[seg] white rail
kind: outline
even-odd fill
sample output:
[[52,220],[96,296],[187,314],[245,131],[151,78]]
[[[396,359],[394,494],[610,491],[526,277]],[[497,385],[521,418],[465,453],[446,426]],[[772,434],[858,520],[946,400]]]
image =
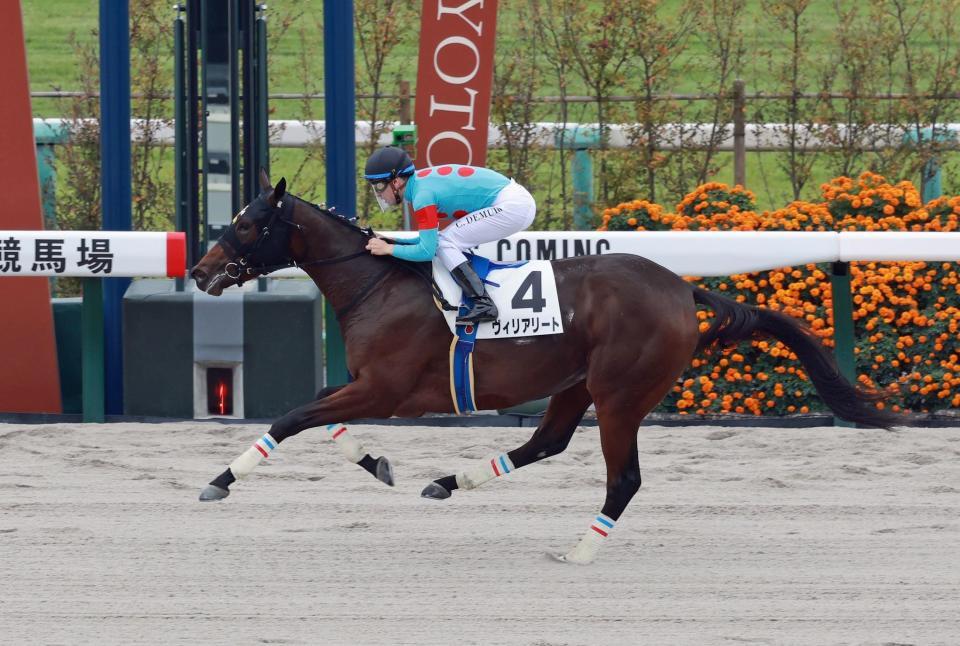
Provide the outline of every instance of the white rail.
[[[831,125],[798,126],[792,139],[789,125],[780,123],[752,123],[745,127],[745,149],[753,151],[771,151],[787,149],[792,144],[808,149],[837,149],[843,146],[858,146],[866,151],[902,147],[910,127],[897,124],[877,124],[849,127],[843,124]],[[710,124],[672,123],[657,128],[657,149],[673,150],[708,147],[713,140],[720,151],[734,151],[733,124],[725,124],[716,128]],[[300,148],[310,145],[325,145],[325,121],[271,120],[269,125],[271,147]],[[564,123],[541,122],[531,124],[531,144],[547,148],[557,148],[560,133],[564,131]],[[610,148],[630,148],[640,135],[637,124],[610,124],[608,144]],[[150,130],[158,141],[172,145],[174,140],[174,128],[154,122]],[[496,124],[489,124],[488,141],[489,148],[503,148],[506,141]],[[356,121],[355,140],[358,144],[369,141],[371,126],[370,121]],[[390,132],[399,122],[383,122],[378,142],[384,146],[392,141]],[[141,138],[148,122],[135,118],[130,124],[133,140]],[[589,134],[596,131],[597,124],[565,124],[568,134],[576,130]],[[64,128],[64,119],[34,119],[34,124],[45,123],[56,129]],[[960,134],[960,122],[937,126]],[[564,141],[565,148],[576,148],[575,137],[569,134]],[[940,146],[958,146],[956,135],[953,143],[941,142]]]
[[[726,276],[805,264],[845,261],[960,261],[960,233],[948,232],[770,232],[659,231],[655,232],[527,232],[478,247],[477,253],[497,261],[510,262],[535,259],[556,259],[587,255],[626,253],[646,257],[680,275],[695,276]],[[296,268],[271,274],[280,277],[303,277],[303,273]],[[387,237],[410,237],[410,232],[382,232]]]
[[14,230],[0,232],[0,276],[63,276],[95,278],[120,277],[183,277],[185,273],[185,233],[177,232],[58,231],[36,231]]

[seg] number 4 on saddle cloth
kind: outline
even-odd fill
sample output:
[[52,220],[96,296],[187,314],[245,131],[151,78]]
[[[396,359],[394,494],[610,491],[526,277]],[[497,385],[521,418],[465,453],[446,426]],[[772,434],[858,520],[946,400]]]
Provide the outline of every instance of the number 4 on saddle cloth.
[[472,353],[476,339],[498,339],[560,334],[564,331],[552,264],[548,261],[532,261],[506,264],[494,262],[481,256],[467,254],[468,258],[477,274],[487,286],[487,292],[498,308],[499,316],[497,320],[476,325],[455,326],[456,315],[467,312],[472,304],[437,258],[433,262],[433,277],[447,302],[461,304],[459,312],[443,311],[448,326],[454,336],[450,352],[450,367],[451,394],[457,414],[476,410],[473,394],[474,371]]

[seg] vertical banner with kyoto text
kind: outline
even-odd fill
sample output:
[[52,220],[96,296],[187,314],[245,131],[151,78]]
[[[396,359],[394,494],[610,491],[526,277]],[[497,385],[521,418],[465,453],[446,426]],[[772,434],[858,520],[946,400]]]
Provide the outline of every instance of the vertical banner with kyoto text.
[[416,94],[415,120],[417,127],[417,167],[451,163],[483,166],[486,158],[496,27],[497,0],[423,0]]

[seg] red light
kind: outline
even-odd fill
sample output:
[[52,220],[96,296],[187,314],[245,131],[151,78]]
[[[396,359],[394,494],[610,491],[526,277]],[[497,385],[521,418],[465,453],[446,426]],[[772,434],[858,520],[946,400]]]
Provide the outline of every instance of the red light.
[[206,371],[207,413],[213,415],[232,415],[234,411],[234,395],[233,388],[234,376],[232,368],[216,367],[209,367]]

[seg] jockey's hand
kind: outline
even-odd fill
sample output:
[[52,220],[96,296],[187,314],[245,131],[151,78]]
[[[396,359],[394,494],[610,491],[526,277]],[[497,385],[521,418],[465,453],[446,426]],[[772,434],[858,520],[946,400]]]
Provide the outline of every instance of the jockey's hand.
[[370,251],[374,255],[382,256],[383,255],[392,255],[393,251],[394,245],[386,242],[379,238],[371,238],[366,245],[366,249]]

